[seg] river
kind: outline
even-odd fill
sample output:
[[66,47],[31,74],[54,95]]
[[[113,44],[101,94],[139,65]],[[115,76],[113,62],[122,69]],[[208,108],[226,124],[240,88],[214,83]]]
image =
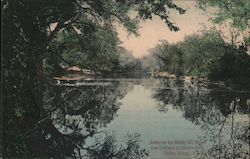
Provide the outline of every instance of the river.
[[204,85],[200,83],[177,81],[173,79],[131,78],[103,78],[101,79],[91,80],[74,83],[65,83],[57,85],[51,85],[44,95],[45,109],[51,116],[39,123],[29,138],[30,145],[33,152],[41,156],[51,156],[55,158],[64,158],[68,157],[79,158],[136,158],[159,159],[224,158],[249,158],[249,107],[246,102],[250,97],[250,92],[245,90],[234,90],[212,85]]

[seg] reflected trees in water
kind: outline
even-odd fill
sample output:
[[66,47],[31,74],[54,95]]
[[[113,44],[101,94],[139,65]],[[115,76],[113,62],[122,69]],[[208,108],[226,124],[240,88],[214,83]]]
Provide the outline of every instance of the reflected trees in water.
[[228,90],[226,91],[222,88],[210,89],[204,86],[200,86],[196,83],[175,81],[170,79],[161,81],[161,86],[154,91],[153,97],[158,103],[158,110],[167,113],[169,107],[182,111],[185,118],[190,121],[201,127],[205,134],[199,137],[199,141],[196,148],[195,157],[199,158],[218,159],[216,158],[231,159],[240,159],[249,158],[250,155],[249,150],[250,143],[249,108],[246,103],[247,100],[250,96],[250,92],[240,91],[232,91]]
[[160,88],[156,88],[154,95],[153,93],[153,97],[158,103],[158,110],[166,113],[170,106],[171,107],[177,110],[179,110],[183,111],[184,115],[184,117],[190,117],[190,119],[202,113],[205,105],[207,104],[209,99],[204,96],[208,92],[206,88],[202,87],[197,87],[199,86],[194,83],[190,83],[176,80],[172,79],[163,79],[165,80],[161,80]]
[[249,150],[250,142],[249,144],[250,139],[249,132],[250,134],[249,117],[247,114],[241,116],[237,111],[237,107],[239,106],[239,102],[235,99],[230,104],[232,111],[228,116],[224,116],[218,109],[214,109],[211,111],[207,112],[205,116],[201,120],[200,125],[205,132],[205,134],[199,137],[199,142],[195,153],[197,159],[201,158],[216,159],[245,159],[249,158],[250,154]]
[[85,85],[72,87],[66,86],[57,86],[50,85],[44,95],[45,107],[46,111],[48,111],[50,115],[38,122],[34,128],[27,134],[27,145],[30,145],[29,149],[33,152],[35,156],[44,157],[62,158],[69,157],[99,159],[112,158],[114,157],[120,159],[141,158],[149,153],[146,150],[140,147],[140,134],[128,134],[125,143],[119,144],[118,143],[115,135],[106,131],[105,128],[117,115],[116,114],[120,106],[120,100],[125,96],[127,87],[117,84],[107,84],[91,85]]
[[237,91],[229,90],[225,88],[221,88],[219,87],[213,88],[208,85],[208,86],[201,85],[197,82],[188,82],[180,81],[172,79],[161,79],[161,83],[158,87],[154,88],[152,97],[158,102],[157,106],[159,111],[167,112],[168,108],[171,107],[177,110],[183,111],[184,117],[188,119],[195,116],[200,117],[200,115],[212,109],[212,108],[219,109],[222,114],[226,116],[232,112],[231,103],[234,100],[238,100],[239,104],[236,111],[243,114],[246,114],[250,112],[250,107],[246,104],[250,97],[250,92],[241,90]]

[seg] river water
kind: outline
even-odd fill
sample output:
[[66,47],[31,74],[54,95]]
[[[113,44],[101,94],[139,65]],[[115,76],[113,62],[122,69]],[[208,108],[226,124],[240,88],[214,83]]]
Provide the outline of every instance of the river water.
[[45,109],[51,114],[48,118],[39,123],[29,139],[32,151],[39,156],[50,156],[56,158],[99,158],[103,159],[108,158],[129,158],[165,159],[220,158],[249,158],[249,107],[246,102],[250,99],[250,92],[245,90],[236,90],[228,89],[211,84],[206,85],[199,83],[178,81],[171,79],[160,79],[130,78],[123,79],[106,78],[72,83],[65,83],[58,85],[52,85],[44,95]]

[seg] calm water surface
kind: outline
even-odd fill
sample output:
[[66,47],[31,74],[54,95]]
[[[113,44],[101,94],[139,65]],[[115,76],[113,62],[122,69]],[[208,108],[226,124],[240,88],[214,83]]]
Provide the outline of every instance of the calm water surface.
[[197,83],[176,81],[172,79],[109,79],[107,78],[90,81],[85,81],[74,84],[69,84],[65,83],[60,85],[50,86],[44,96],[45,108],[51,115],[37,126],[29,140],[32,150],[37,154],[41,156],[84,158],[135,158],[164,159],[219,158],[249,158],[249,107],[246,102],[250,99],[250,92],[241,90],[231,90],[214,86],[203,86]]

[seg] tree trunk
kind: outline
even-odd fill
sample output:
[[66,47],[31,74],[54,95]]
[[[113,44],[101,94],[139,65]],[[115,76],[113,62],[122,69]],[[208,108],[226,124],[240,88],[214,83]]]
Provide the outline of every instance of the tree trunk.
[[33,90],[33,94],[35,99],[35,103],[38,108],[40,111],[40,116],[41,118],[45,116],[46,114],[44,107],[43,100],[43,94],[45,85],[44,81],[43,64],[43,53],[40,51],[44,49],[38,49],[33,53],[35,54],[34,59],[34,67],[35,67],[34,71],[35,75],[33,83],[34,88]]

